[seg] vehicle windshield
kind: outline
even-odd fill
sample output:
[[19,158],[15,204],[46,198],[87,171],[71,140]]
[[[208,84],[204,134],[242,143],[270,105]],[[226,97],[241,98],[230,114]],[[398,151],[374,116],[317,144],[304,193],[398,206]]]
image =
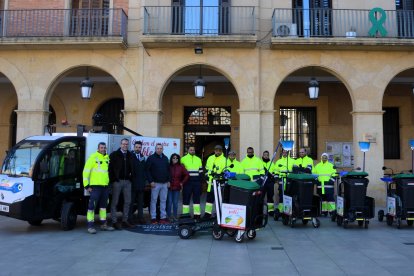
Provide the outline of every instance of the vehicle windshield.
[[13,175],[20,176],[31,176],[32,169],[37,157],[42,150],[53,141],[42,141],[34,140],[32,141],[28,140],[19,143],[9,151],[7,155],[3,164],[2,171],[3,174]]

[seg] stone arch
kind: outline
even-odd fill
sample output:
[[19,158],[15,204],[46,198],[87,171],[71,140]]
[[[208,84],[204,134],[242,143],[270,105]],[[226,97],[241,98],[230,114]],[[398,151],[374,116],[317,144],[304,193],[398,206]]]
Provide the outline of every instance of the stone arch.
[[276,95],[277,91],[285,79],[293,73],[301,69],[306,68],[310,68],[312,67],[316,69],[321,69],[331,74],[341,81],[342,83],[346,88],[351,99],[352,105],[354,108],[355,104],[355,98],[352,92],[352,88],[348,82],[347,81],[347,76],[343,74],[337,73],[340,72],[339,68],[332,66],[324,64],[310,63],[303,62],[303,63],[297,65],[297,66],[290,68],[284,72],[283,71],[284,75],[280,78],[278,83],[274,85],[274,87],[273,92],[274,90],[273,100],[274,102]]
[[221,68],[218,68],[214,65],[206,63],[192,63],[184,65],[183,65],[178,68],[169,75],[167,79],[162,86],[160,91],[159,98],[158,107],[161,108],[162,104],[162,100],[165,93],[166,89],[170,83],[173,78],[178,75],[182,72],[187,70],[191,68],[198,68],[198,66],[201,66],[215,71],[226,77],[233,86],[235,90],[238,97],[239,99],[240,97],[237,86],[232,80],[230,75],[225,71]]
[[136,109],[136,104],[138,100],[137,87],[130,74],[122,64],[116,61],[117,60],[100,54],[94,53],[92,54],[79,55],[75,58],[71,56],[64,57],[49,67],[49,69],[42,74],[39,80],[39,87],[44,87],[44,90],[36,90],[37,97],[38,95],[43,101],[44,108],[49,101],[56,86],[67,73],[76,68],[87,66],[94,67],[107,73],[113,77],[120,87],[126,104],[125,109]]

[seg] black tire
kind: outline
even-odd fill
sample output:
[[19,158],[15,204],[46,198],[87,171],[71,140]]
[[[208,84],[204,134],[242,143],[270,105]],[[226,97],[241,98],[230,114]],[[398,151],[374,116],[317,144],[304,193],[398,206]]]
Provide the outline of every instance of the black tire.
[[234,236],[234,240],[238,243],[242,243],[244,240],[244,235],[243,233],[240,237],[238,233]]
[[181,225],[179,228],[178,233],[180,238],[183,239],[188,239],[192,236],[193,232],[192,227],[188,225]]
[[361,227],[364,225],[364,221],[360,220],[358,220],[358,226]]
[[77,216],[77,215],[74,202],[65,202],[62,204],[61,215],[61,228],[65,231],[71,230],[76,226]]
[[389,215],[387,215],[386,218],[386,222],[388,226],[392,226],[393,222],[393,217]]
[[233,237],[237,234],[237,230],[231,229],[226,229],[226,233],[229,237]]
[[219,228],[214,229],[213,227],[212,235],[215,240],[220,240],[222,239],[224,235],[224,231],[220,228]]
[[44,219],[34,219],[32,220],[28,220],[28,223],[33,226],[40,226],[43,220]]
[[407,220],[407,225],[409,226],[413,226],[413,222],[414,222],[413,220]]
[[249,229],[246,233],[247,238],[251,240],[255,239],[256,235],[256,231],[253,229]]
[[343,222],[343,217],[339,216],[337,216],[336,223],[337,221],[337,226],[341,226]]
[[378,213],[378,221],[382,222],[384,218],[384,214],[385,216],[384,211],[385,210],[379,210]]

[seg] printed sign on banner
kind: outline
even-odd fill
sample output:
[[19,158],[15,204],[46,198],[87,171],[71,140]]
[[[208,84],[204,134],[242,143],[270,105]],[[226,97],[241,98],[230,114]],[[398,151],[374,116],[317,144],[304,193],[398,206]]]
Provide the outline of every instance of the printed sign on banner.
[[222,206],[221,226],[236,229],[245,230],[246,226],[246,206],[242,205],[227,204],[223,203]]
[[155,148],[157,143],[158,144],[159,143],[163,145],[163,153],[168,157],[166,158],[170,158],[173,153],[181,154],[180,153],[180,139],[176,138],[153,137],[137,136],[132,136],[131,139],[131,144],[130,149],[133,150],[134,145],[136,141],[141,141],[142,143],[142,153],[145,157],[146,158],[151,155],[155,153]]
[[285,195],[283,195],[283,202],[284,210],[284,214],[288,215],[292,215],[292,197]]
[[387,213],[392,216],[396,216],[396,201],[394,197],[387,197]]
[[344,201],[343,197],[337,196],[337,214],[343,217],[344,215]]

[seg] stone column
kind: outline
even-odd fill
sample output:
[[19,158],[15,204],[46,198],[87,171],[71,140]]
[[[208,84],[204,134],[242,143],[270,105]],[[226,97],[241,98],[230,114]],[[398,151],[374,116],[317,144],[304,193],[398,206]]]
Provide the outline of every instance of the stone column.
[[354,163],[354,167],[358,167],[363,168],[363,152],[360,151],[358,143],[360,141],[367,141],[368,137],[372,138],[369,151],[365,153],[365,170],[369,175],[368,195],[375,198],[377,206],[383,206],[385,203],[385,185],[380,179],[383,175],[382,168],[384,164],[383,141],[383,111],[355,111],[351,113],[353,117],[353,141]]
[[[270,158],[272,158],[272,156],[274,149],[275,144],[274,139],[274,116],[275,110],[264,110],[266,111],[262,111],[260,120],[261,122],[261,132],[260,155],[264,150],[268,150],[270,154]],[[256,154],[259,155],[259,153]]]
[[44,135],[45,131],[45,127],[48,121],[48,117],[50,113],[48,110],[38,109],[19,109],[14,111],[17,113],[17,133],[16,142],[17,142],[29,136],[38,135]]
[[148,111],[138,111],[136,112],[137,116],[137,132],[144,136],[150,136],[155,137],[159,136],[160,131],[161,118],[162,112],[159,110],[150,110]]
[[261,142],[261,112],[254,110],[243,110],[239,109],[240,123],[240,130],[239,132],[240,136],[239,157],[241,161],[246,155],[247,147],[253,147],[255,151],[256,156],[260,156]]

